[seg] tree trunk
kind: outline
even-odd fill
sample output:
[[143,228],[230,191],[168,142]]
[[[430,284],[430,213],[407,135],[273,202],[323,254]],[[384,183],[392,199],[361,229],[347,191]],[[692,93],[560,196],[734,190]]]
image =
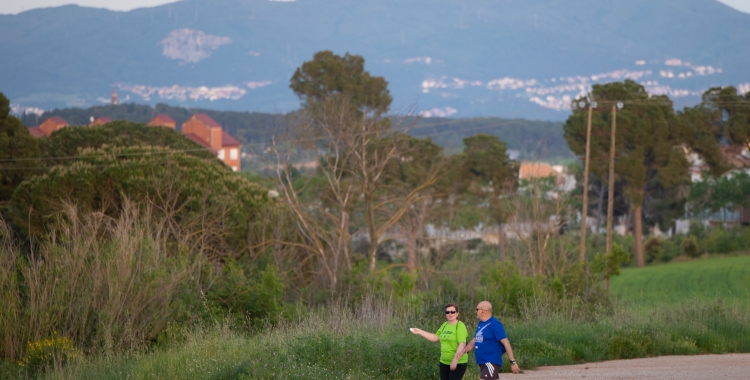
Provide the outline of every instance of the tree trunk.
[[634,210],[635,247],[637,263],[637,267],[644,267],[645,265],[643,246],[642,221],[642,205],[640,204]]
[[346,211],[342,211],[341,221],[340,228],[340,233],[339,250],[343,251],[345,263],[347,270],[351,271],[352,265],[350,254],[350,243],[351,239],[349,235],[349,213]]
[[597,211],[597,215],[596,232],[598,234],[601,228],[602,220],[604,196],[606,188],[605,183],[601,180],[599,195]]
[[375,223],[375,217],[373,207],[373,202],[371,195],[366,186],[363,190],[365,197],[365,203],[366,223],[370,240],[369,259],[370,259],[369,268],[370,273],[374,273],[376,266],[376,262],[377,250],[380,236],[377,233]]
[[498,243],[500,256],[500,260],[502,261],[506,261],[507,259],[506,243],[505,234],[503,228],[502,223],[498,223]]
[[417,251],[416,253],[417,239],[417,232],[414,228],[410,228],[410,232],[407,238],[407,264],[409,273],[413,274],[416,273],[416,265],[417,257],[416,259]]

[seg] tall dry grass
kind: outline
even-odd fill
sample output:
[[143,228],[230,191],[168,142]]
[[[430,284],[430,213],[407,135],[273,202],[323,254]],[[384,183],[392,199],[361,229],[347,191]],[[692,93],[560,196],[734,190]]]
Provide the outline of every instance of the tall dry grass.
[[148,208],[139,209],[126,202],[123,212],[115,219],[100,213],[80,215],[74,206],[66,206],[60,217],[66,220],[49,232],[51,239],[23,250],[6,224],[0,221],[0,305],[0,353],[6,359],[17,360],[25,354],[28,343],[50,337],[55,333],[73,339],[77,347],[93,351],[126,349],[130,350],[142,348],[162,330],[172,318],[180,295],[191,292],[190,287],[196,284],[205,260],[200,253],[200,246],[193,249],[169,249],[170,240],[165,238],[164,224],[155,222]]

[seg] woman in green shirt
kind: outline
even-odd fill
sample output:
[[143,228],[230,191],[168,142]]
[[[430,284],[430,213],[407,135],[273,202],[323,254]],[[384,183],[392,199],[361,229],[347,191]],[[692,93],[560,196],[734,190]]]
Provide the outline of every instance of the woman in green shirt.
[[413,334],[419,335],[432,342],[440,342],[441,346],[440,369],[440,380],[461,380],[467,368],[468,354],[458,355],[463,349],[466,344],[468,335],[466,327],[462,322],[458,320],[459,314],[458,306],[454,304],[449,304],[445,306],[445,313],[447,321],[441,325],[436,334],[430,333],[417,328],[409,328]]

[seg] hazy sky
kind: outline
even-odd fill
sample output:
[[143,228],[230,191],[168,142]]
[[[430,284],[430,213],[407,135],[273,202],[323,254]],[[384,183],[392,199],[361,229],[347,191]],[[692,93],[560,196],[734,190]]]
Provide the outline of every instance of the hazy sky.
[[[0,0],[0,14],[14,14],[36,8],[57,6],[74,3],[83,6],[87,6],[112,9],[113,10],[130,10],[135,8],[155,6],[173,2],[177,0]],[[750,13],[750,0],[717,0],[746,13]]]

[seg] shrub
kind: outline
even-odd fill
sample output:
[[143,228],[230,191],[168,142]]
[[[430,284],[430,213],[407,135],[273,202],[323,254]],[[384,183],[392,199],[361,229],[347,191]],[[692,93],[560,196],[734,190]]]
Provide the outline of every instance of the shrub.
[[700,254],[696,237],[692,235],[683,240],[681,244],[681,250],[683,255],[693,258],[697,258]]
[[705,239],[702,240],[702,247],[701,251],[711,254],[717,253],[720,254],[725,254],[737,250],[739,247],[739,241],[734,230],[729,230],[720,226],[709,231]]
[[626,359],[644,357],[651,351],[652,343],[651,338],[636,331],[625,330],[617,334],[610,339],[607,348],[609,356],[613,359]]
[[170,128],[156,127],[120,120],[102,126],[88,127],[67,127],[56,131],[50,136],[39,140],[39,148],[46,164],[50,166],[61,165],[71,165],[75,161],[68,158],[76,155],[83,150],[99,149],[106,146],[113,147],[123,147],[156,146],[181,151],[189,155],[210,160],[216,160],[212,153],[199,144],[191,140],[184,135]]
[[523,276],[514,265],[508,262],[498,262],[495,267],[488,269],[482,278],[482,282],[489,290],[491,303],[497,305],[502,305],[507,309],[503,310],[496,310],[500,314],[514,314],[518,315],[522,309],[522,305],[525,299],[531,299],[535,296],[544,298],[544,291],[541,279]]
[[648,262],[653,262],[659,260],[663,256],[664,252],[664,242],[662,239],[655,237],[651,237],[644,246],[644,250],[647,256]]
[[525,338],[514,344],[517,348],[517,352],[523,352],[523,363],[524,367],[534,367],[542,365],[550,365],[571,364],[574,362],[573,358],[574,354],[573,349],[569,347],[565,348],[538,338]]
[[213,280],[206,297],[209,302],[221,306],[214,309],[211,318],[215,320],[220,320],[225,317],[228,311],[242,320],[247,327],[255,327],[262,326],[266,321],[273,325],[277,323],[284,306],[283,299],[284,283],[278,270],[275,266],[271,265],[261,269],[255,263],[242,265],[234,260],[228,260],[221,269],[221,273]]
[[680,255],[682,236],[678,235],[670,239],[663,240],[662,250],[661,261],[668,262],[674,259],[675,257]]
[[72,340],[66,337],[59,336],[55,331],[51,338],[28,343],[28,349],[26,354],[18,363],[21,367],[25,367],[30,373],[35,373],[46,368],[60,368],[66,363],[79,355],[73,344]]
[[258,223],[256,217],[265,206],[271,204],[264,189],[233,172],[218,160],[206,160],[168,149],[156,147],[125,148],[110,147],[106,148],[82,150],[78,154],[79,160],[71,166],[56,166],[47,172],[24,181],[16,190],[7,207],[11,220],[17,228],[31,238],[44,241],[51,236],[48,232],[58,223],[64,220],[63,208],[66,203],[75,204],[80,213],[99,212],[116,219],[125,207],[126,198],[141,208],[152,205],[151,211],[166,224],[173,239],[176,231],[184,232],[183,236],[190,237],[189,245],[209,241],[204,245],[209,255],[224,256],[228,250],[245,251],[256,243],[247,231]]
[[399,280],[392,280],[391,285],[396,296],[402,298],[412,294],[415,289],[417,280],[417,274],[411,274],[404,270],[401,273]]

